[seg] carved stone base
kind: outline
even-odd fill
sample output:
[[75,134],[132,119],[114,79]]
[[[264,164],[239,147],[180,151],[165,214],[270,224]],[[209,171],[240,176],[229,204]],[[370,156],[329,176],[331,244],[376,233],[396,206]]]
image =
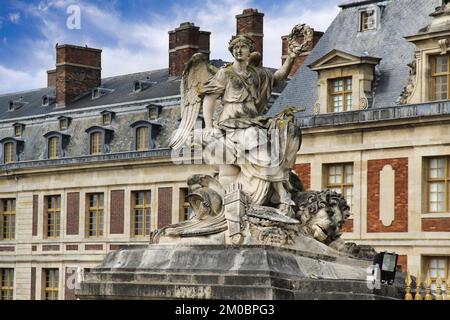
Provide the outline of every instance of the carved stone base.
[[75,294],[81,299],[184,299],[188,298],[203,299],[401,299],[404,293],[401,276],[397,276],[397,280],[394,286],[381,285],[379,290],[369,289],[366,280],[366,267],[371,263],[366,261],[305,252],[269,246],[183,245],[167,245],[157,244],[144,249],[123,250],[109,253],[101,266],[84,272],[84,279]]

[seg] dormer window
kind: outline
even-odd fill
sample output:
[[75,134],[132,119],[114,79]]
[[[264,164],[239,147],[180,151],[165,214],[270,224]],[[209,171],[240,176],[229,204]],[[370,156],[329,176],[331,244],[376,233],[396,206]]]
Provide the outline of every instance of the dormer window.
[[376,29],[375,12],[374,8],[369,10],[361,11],[360,16],[360,32]]
[[152,105],[148,106],[148,119],[151,121],[155,121],[159,118],[162,107],[158,105]]
[[1,162],[4,164],[12,163],[18,161],[20,161],[20,157],[18,156],[22,153],[24,145],[24,144],[23,140],[12,137],[8,137],[1,140],[0,141],[2,149],[2,153]]
[[23,133],[24,127],[26,127],[22,124],[20,123],[16,123],[13,125],[14,129],[14,136],[17,137],[21,137]]
[[330,112],[341,112],[348,111],[352,109],[352,77],[346,78],[341,78],[330,80],[329,88],[331,89],[330,96]]
[[449,96],[449,91],[448,85],[450,76],[449,63],[450,55],[441,55],[437,56],[432,56],[431,59],[431,98],[430,96],[431,101],[442,100],[447,100]]
[[109,145],[113,138],[114,131],[110,129],[104,127],[98,126],[94,126],[87,129],[86,132],[89,136],[89,154],[93,155],[97,155],[109,152]]
[[105,110],[101,112],[102,118],[102,125],[107,126],[111,125],[112,121],[114,117],[115,113],[111,111],[109,111]]
[[152,149],[156,147],[154,140],[159,133],[161,128],[160,124],[148,121],[143,120],[139,120],[130,125],[133,130],[133,146],[132,146],[135,151],[142,151]]
[[149,77],[148,77],[144,80],[138,80],[134,81],[133,90],[135,93],[143,91],[148,88],[158,83],[153,81],[152,80],[151,82]]
[[70,136],[66,134],[62,133],[58,131],[52,131],[45,134],[44,136],[47,140],[47,149],[45,155],[46,159],[57,159],[65,156],[65,150],[70,140]]
[[4,150],[3,163],[6,164],[14,162],[14,144],[11,142],[9,142],[4,144]]
[[67,119],[61,119],[60,118],[59,123],[60,130],[66,130],[68,127],[67,123]]
[[114,89],[103,88],[101,87],[97,87],[92,90],[92,100],[97,99],[114,91]]
[[56,99],[55,96],[44,95],[42,98],[42,106],[45,107],[46,107],[55,102]]
[[58,117],[59,123],[59,130],[63,131],[68,129],[70,125],[71,119],[70,117],[63,116],[59,116],[61,117]]
[[111,122],[111,118],[110,114],[103,114],[102,119],[103,125],[109,125]]
[[14,100],[9,101],[9,104],[8,111],[12,111],[17,110],[26,104],[27,103],[23,101],[23,97],[20,97],[19,100],[13,101]]
[[9,103],[8,111],[14,111],[14,103],[15,102],[11,101]]

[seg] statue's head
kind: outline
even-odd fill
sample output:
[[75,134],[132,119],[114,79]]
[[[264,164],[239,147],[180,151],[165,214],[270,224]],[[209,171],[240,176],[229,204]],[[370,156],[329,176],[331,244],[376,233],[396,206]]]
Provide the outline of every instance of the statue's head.
[[312,236],[317,240],[326,244],[328,244],[334,241],[342,235],[343,231],[343,227],[350,214],[350,209],[344,197],[336,192],[331,190],[324,190],[319,192],[317,191],[301,192],[298,199],[300,200],[298,204],[299,210],[296,215],[296,218],[300,220],[304,232]]
[[236,45],[244,45],[248,47],[250,52],[251,53],[255,52],[256,48],[255,43],[252,38],[246,35],[240,35],[236,36],[233,36],[231,40],[229,42],[229,46],[228,48],[234,57],[234,49]]

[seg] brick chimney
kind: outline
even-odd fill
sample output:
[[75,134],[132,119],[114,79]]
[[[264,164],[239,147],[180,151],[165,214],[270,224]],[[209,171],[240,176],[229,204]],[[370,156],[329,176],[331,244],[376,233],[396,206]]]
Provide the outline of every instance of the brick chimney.
[[81,94],[89,91],[101,85],[101,51],[103,50],[64,44],[66,45],[57,45],[56,50],[56,102],[58,106],[64,106]]
[[52,87],[56,86],[56,69],[52,69],[47,71],[47,87]]
[[[298,70],[303,64],[307,57],[308,57],[312,50],[323,35],[325,33],[318,31],[314,31],[313,38],[313,42],[311,46],[307,51],[303,53],[298,57],[296,58],[293,66],[289,75],[289,77],[292,77]],[[288,36],[283,36],[281,37],[282,41],[282,64],[284,63],[287,57],[288,53]],[[303,41],[303,36],[298,36],[296,39],[298,43],[302,43]]]
[[237,28],[236,35],[246,34],[250,36],[255,42],[256,46],[256,50],[261,53],[261,65],[263,61],[263,36],[264,38],[263,29],[263,21],[264,13],[260,13],[257,9],[249,8],[248,9],[244,9],[242,14],[236,15]]
[[195,26],[195,24],[190,22],[184,22],[177,28],[175,30],[169,31],[169,72],[170,76],[181,76],[186,64],[193,54],[200,52],[206,54],[209,60],[210,52],[210,32],[205,31],[201,31],[199,27]]

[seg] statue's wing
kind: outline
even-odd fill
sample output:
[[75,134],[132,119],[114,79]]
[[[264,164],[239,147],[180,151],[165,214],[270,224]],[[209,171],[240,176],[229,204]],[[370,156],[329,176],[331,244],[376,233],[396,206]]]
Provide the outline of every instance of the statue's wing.
[[181,87],[180,85],[181,97],[181,121],[179,127],[175,132],[170,143],[170,148],[177,149],[181,148],[188,138],[193,130],[199,113],[201,108],[203,99],[199,95],[199,90],[203,84],[207,82],[217,71],[217,68],[208,64],[206,54],[198,53],[193,55],[187,64],[182,76]]

